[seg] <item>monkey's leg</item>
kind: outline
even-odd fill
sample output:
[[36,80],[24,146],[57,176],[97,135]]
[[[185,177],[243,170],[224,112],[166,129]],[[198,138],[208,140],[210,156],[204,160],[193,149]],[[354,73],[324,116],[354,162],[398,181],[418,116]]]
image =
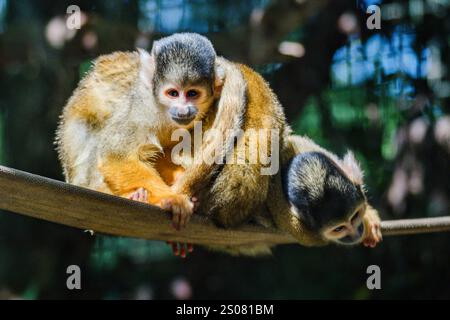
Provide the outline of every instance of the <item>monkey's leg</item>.
[[105,182],[114,194],[127,198],[133,193],[140,188],[144,188],[148,193],[148,203],[156,205],[168,211],[171,211],[173,215],[173,224],[178,229],[185,226],[193,212],[193,204],[187,195],[174,193],[161,177],[156,169],[150,165],[141,161],[136,158],[124,158],[108,157],[99,163],[99,169],[103,176]]
[[363,221],[365,228],[365,232],[363,242],[364,246],[373,248],[382,240],[381,227],[381,221],[377,212],[374,208],[367,204],[365,215],[364,213]]

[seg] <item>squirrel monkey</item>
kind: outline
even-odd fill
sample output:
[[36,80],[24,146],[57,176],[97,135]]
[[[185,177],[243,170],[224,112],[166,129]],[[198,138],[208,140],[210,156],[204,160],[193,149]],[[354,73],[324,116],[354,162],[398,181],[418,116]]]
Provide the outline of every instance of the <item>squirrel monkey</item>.
[[278,201],[268,203],[276,224],[282,229],[290,233],[305,245],[318,245],[330,243],[335,243],[343,245],[354,245],[360,243],[373,248],[382,238],[378,213],[368,203],[365,193],[363,182],[363,173],[352,152],[347,152],[343,159],[322,148],[306,137],[296,136],[290,136],[289,141],[295,155],[284,165],[279,177],[274,182],[272,189],[278,199],[283,194],[285,198],[284,204],[277,207]]
[[212,45],[206,38],[199,35],[186,33],[173,35],[155,42],[150,54],[143,50],[136,52],[119,52],[99,57],[95,62],[93,67],[81,82],[65,106],[57,132],[56,144],[67,182],[112,194],[156,205],[173,212],[173,225],[178,229],[185,226],[193,210],[193,202],[190,194],[176,191],[170,186],[184,169],[170,161],[169,155],[176,141],[172,141],[171,136],[174,131],[181,128],[191,131],[196,121],[212,122],[216,108],[216,104],[222,90],[223,76],[216,62],[216,54]]
[[[177,164],[169,157],[178,141],[173,141],[172,134],[179,129],[193,130],[194,124],[200,122],[205,130],[215,128],[221,134],[217,135],[209,134],[201,145],[201,149],[207,152],[216,151],[216,158],[224,157],[233,141],[234,132],[240,129],[246,106],[246,84],[241,73],[233,64],[217,56],[211,42],[201,35],[181,32],[154,42],[151,53],[141,50],[137,52],[119,52],[99,57],[90,71],[80,83],[64,108],[56,138],[57,150],[67,182],[100,191],[156,205],[171,212],[174,226],[178,229],[185,226],[193,211],[196,193],[220,170],[219,166],[202,163],[190,165],[192,160],[187,156],[181,157]],[[225,73],[227,80],[224,84]]]
[[[283,147],[282,168],[271,180],[265,210],[253,213],[252,222],[267,227],[275,227],[292,235],[303,246],[321,246],[333,243],[340,245],[356,245],[361,243],[368,247],[375,247],[382,239],[380,227],[380,219],[376,210],[368,204],[363,184],[363,174],[351,151],[342,159],[320,147],[308,138],[294,135],[285,138],[286,143]],[[234,255],[248,255],[253,256],[271,253],[271,245],[261,244],[224,247],[210,247],[211,249],[225,252]]]

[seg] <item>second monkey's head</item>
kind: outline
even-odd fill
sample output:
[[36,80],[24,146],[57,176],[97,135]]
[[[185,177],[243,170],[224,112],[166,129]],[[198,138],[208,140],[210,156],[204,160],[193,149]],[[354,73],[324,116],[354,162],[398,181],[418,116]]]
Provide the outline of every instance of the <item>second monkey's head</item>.
[[153,65],[152,91],[155,99],[176,125],[184,127],[191,127],[195,120],[201,120],[213,104],[215,99],[219,96],[223,81],[223,73],[216,65],[216,53],[210,41],[203,36],[193,33],[177,33],[154,42],[151,54]]
[[332,242],[345,245],[353,245],[361,242],[365,232],[365,227],[363,220],[367,203],[362,184],[362,172],[352,153],[348,153],[343,160],[332,158],[321,152],[306,152],[296,155],[284,169],[283,176],[283,189],[291,205],[291,214],[301,221],[310,230],[319,236],[326,242]]

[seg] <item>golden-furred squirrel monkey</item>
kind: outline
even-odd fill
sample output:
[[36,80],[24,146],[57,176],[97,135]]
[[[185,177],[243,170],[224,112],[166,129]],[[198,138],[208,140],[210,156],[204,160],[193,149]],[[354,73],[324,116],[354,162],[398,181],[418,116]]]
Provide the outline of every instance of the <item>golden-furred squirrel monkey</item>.
[[373,248],[382,238],[380,227],[380,219],[376,210],[369,205],[365,194],[363,179],[363,173],[352,152],[347,152],[343,159],[322,148],[306,137],[298,136],[290,136],[287,151],[289,155],[288,160],[282,164],[282,169],[271,185],[271,191],[274,201],[268,201],[267,204],[277,227],[293,235],[301,244],[309,246],[322,245],[329,243],[335,243],[343,245],[354,245],[360,243]]
[[156,41],[150,54],[143,50],[136,52],[119,52],[99,57],[90,71],[80,83],[65,107],[57,133],[57,141],[59,155],[67,182],[120,196],[153,204],[172,211],[174,227],[180,228],[185,225],[193,211],[193,204],[189,194],[176,191],[170,187],[182,168],[170,161],[171,150],[177,141],[172,141],[171,136],[174,131],[181,128],[191,130],[195,121],[213,122],[217,99],[222,89],[223,79],[223,71],[216,63],[216,54],[209,40],[197,34],[178,34]]
[[[57,136],[58,149],[67,182],[105,192],[157,205],[172,212],[174,225],[178,228],[185,226],[192,214],[195,201],[199,213],[208,216],[220,226],[233,227],[252,220],[274,225],[290,233],[305,245],[322,244],[331,241],[342,243],[357,243],[363,240],[372,246],[379,241],[379,220],[376,212],[368,207],[362,190],[359,198],[348,190],[348,184],[363,186],[335,157],[311,143],[327,164],[320,167],[298,159],[305,151],[302,143],[296,144],[277,98],[262,77],[248,67],[217,57],[210,41],[197,34],[186,33],[173,35],[155,42],[150,54],[142,50],[132,53],[121,52],[99,57],[86,77],[82,80],[65,107]],[[200,148],[205,154],[214,154],[215,163],[195,162],[190,155],[182,154],[174,161],[172,152],[178,142],[172,140],[172,134],[179,128],[195,131],[194,124],[200,122],[205,136]],[[252,155],[244,151],[244,163],[227,163],[224,159],[240,157],[239,148],[234,148],[235,140],[245,149],[251,144],[251,138],[238,134],[252,130],[265,129],[266,149],[259,147],[256,161],[247,161]],[[337,187],[337,197],[328,197],[328,191],[336,180],[319,179],[317,183],[325,183],[324,188],[314,188],[306,182],[316,182],[318,169],[343,176],[344,186]],[[268,246],[219,248],[231,253],[254,255],[270,251]],[[262,160],[272,157],[272,161],[279,161],[284,169],[275,175],[261,174],[267,164]],[[348,198],[348,205],[335,212],[317,209],[317,203],[322,200],[327,209],[339,208],[335,202]],[[295,199],[299,194],[308,195],[311,190],[314,201],[299,202]],[[180,254],[178,245],[173,244],[175,254]],[[276,141],[269,132],[277,132]],[[180,255],[185,256],[186,252],[183,245]],[[208,134],[207,129],[215,129],[214,134]],[[273,143],[278,144],[278,150],[272,148]],[[362,220],[367,227],[359,227]],[[270,214],[260,216],[265,211]]]
[[[172,35],[155,42],[150,54],[143,50],[136,52],[119,52],[99,57],[92,68],[75,90],[64,109],[57,132],[56,145],[67,182],[104,192],[156,205],[172,212],[174,226],[178,229],[185,226],[193,211],[194,194],[208,182],[220,168],[215,164],[195,163],[187,156],[181,156],[175,164],[171,157],[172,148],[179,142],[172,139],[172,134],[179,129],[192,130],[196,122],[201,122],[203,129],[214,128],[221,134],[206,135],[201,147],[206,153],[214,151],[216,158],[225,157],[230,144],[234,144],[233,131],[240,129],[246,106],[246,84],[240,71],[234,64],[222,58],[218,58],[210,41],[204,37],[192,32]],[[244,201],[237,199],[236,203]]]
[[[292,135],[284,137],[284,142],[280,144],[281,170],[271,179],[264,211],[255,211],[251,218],[252,222],[266,227],[277,228],[290,234],[303,246],[321,246],[333,243],[340,245],[356,245],[361,243],[368,247],[374,248],[382,239],[379,216],[376,210],[369,205],[366,196],[363,181],[363,173],[352,152],[348,152],[343,159],[339,159],[336,155],[322,148],[306,137]],[[271,244],[266,244],[247,245],[223,247],[211,246],[213,250],[223,251],[233,255],[244,255],[257,256],[271,253]]]

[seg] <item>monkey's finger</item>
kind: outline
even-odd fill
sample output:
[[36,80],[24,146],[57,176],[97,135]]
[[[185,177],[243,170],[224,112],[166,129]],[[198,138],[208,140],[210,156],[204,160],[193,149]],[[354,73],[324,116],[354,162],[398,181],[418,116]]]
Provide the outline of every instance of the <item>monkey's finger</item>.
[[173,206],[172,208],[172,212],[173,216],[172,218],[173,226],[176,228],[174,229],[180,230],[180,223],[181,215],[180,210],[178,206]]
[[142,202],[145,201],[145,193],[144,188],[139,188],[138,191],[138,200]]
[[172,250],[174,255],[177,256],[179,255],[179,247],[177,242],[173,242],[175,243],[172,243]]
[[178,222],[178,217],[175,213],[171,213],[173,214],[172,221],[172,225],[174,229],[178,230],[178,225],[177,220]]
[[182,226],[184,228],[186,227],[189,220],[189,218],[190,214],[188,213],[186,213],[183,215]]
[[180,243],[181,248],[181,252],[180,254],[181,258],[186,258],[187,253],[186,252],[186,248],[184,243]]
[[192,213],[189,209],[188,211],[185,211],[183,215],[183,218],[182,225],[184,229],[187,225],[190,219]]
[[179,224],[179,213],[176,211],[179,210],[175,207],[173,207],[171,211],[172,211],[172,227],[177,230],[178,230]]
[[369,247],[372,248],[376,247],[376,246],[378,242],[375,234],[372,234],[372,235],[368,241]]
[[180,214],[179,225],[180,229],[184,228],[185,226],[185,220],[186,214],[183,210]]
[[185,222],[185,226],[188,224],[191,218],[192,214],[188,214],[187,216],[186,214]]
[[373,241],[375,244],[379,242],[380,240],[381,242],[381,234],[377,225],[374,225],[372,229],[373,235]]
[[137,201],[139,200],[139,196],[138,192],[134,192],[133,195],[132,200]]
[[171,209],[171,202],[169,200],[165,199],[161,201],[161,207],[163,210],[170,211]]
[[182,226],[183,226],[184,212],[182,207],[178,207],[178,221],[177,219],[178,226],[178,230],[181,230]]
[[381,230],[381,226],[379,225],[378,224],[376,228],[377,230],[377,234],[379,238],[379,241],[382,241],[383,239],[383,238]]
[[367,247],[371,247],[372,249],[373,245],[373,241],[372,239],[368,239],[364,241],[364,246]]
[[147,190],[144,188],[140,188],[140,199],[138,199],[142,202],[147,202]]
[[183,213],[181,208],[178,208],[178,218],[177,222],[178,230],[179,232],[182,228],[183,218]]

